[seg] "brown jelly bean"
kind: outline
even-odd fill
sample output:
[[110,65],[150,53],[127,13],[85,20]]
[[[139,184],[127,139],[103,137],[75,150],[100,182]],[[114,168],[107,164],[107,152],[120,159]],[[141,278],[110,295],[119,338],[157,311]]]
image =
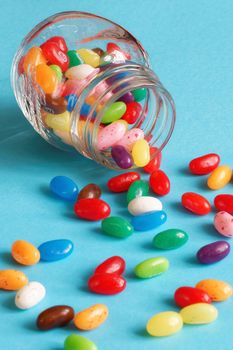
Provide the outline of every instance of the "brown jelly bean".
[[79,191],[78,199],[93,198],[98,198],[100,197],[102,192],[99,186],[91,183],[82,188],[80,192]]
[[98,47],[91,50],[93,51],[99,55],[100,56],[101,56],[105,53],[104,52],[101,48]]
[[74,316],[74,311],[72,307],[65,305],[58,305],[49,308],[40,313],[37,319],[37,327],[41,330],[48,330],[54,328],[62,327],[66,326],[69,322],[73,320]]
[[42,104],[44,109],[45,110],[49,113],[54,114],[60,114],[66,111],[67,107],[67,100],[63,97],[61,97],[53,98],[50,94],[46,94],[45,98],[45,102],[46,103]]

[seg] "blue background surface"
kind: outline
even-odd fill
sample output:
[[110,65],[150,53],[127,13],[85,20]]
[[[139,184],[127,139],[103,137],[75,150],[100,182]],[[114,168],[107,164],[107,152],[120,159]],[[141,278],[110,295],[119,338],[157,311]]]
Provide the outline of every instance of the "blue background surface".
[[[47,296],[41,304],[25,313],[14,307],[14,293],[0,291],[0,348],[10,350],[62,350],[64,338],[72,332],[80,333],[71,326],[45,333],[35,330],[35,319],[40,311],[54,304],[68,304],[79,310],[99,302],[107,303],[110,310],[110,317],[103,326],[93,332],[81,333],[96,342],[100,350],[183,349],[232,349],[233,336],[232,329],[233,322],[232,299],[218,305],[219,318],[215,323],[205,326],[185,326],[182,332],[172,337],[158,339],[147,336],[145,330],[146,321],[155,313],[167,310],[177,310],[171,298],[176,288],[183,285],[193,285],[202,278],[219,278],[233,284],[233,263],[232,254],[218,264],[204,267],[197,264],[194,254],[201,246],[221,238],[214,229],[212,224],[214,212],[206,217],[196,217],[182,210],[180,203],[180,195],[186,191],[196,191],[206,196],[211,201],[218,192],[233,193],[232,182],[221,191],[213,192],[206,188],[206,177],[193,177],[187,173],[187,164],[191,158],[209,152],[218,152],[222,158],[222,164],[232,164],[233,128],[233,88],[232,59],[233,5],[232,0],[163,0],[73,1],[47,1],[43,0],[5,1],[0,0],[1,16],[0,57],[0,99],[1,103],[0,150],[1,236],[0,249],[0,268],[20,268],[32,279],[42,282],[47,287]],[[81,187],[90,182],[96,181],[103,189],[103,198],[111,204],[113,214],[127,216],[124,194],[110,196],[105,185],[108,178],[115,174],[78,155],[74,156],[60,151],[47,144],[31,128],[19,110],[10,87],[9,75],[12,58],[22,38],[41,20],[53,14],[65,10],[80,10],[95,13],[109,18],[125,27],[139,39],[148,52],[154,69],[175,100],[177,109],[177,124],[171,140],[163,154],[162,168],[170,175],[172,185],[171,194],[162,200],[169,219],[163,228],[180,227],[191,235],[188,244],[178,250],[161,252],[152,248],[151,241],[156,231],[136,234],[124,241],[104,236],[99,229],[99,224],[80,221],[74,217],[71,206],[51,196],[48,190],[48,183],[53,176],[60,174],[71,176]],[[66,260],[50,264],[40,263],[34,267],[18,267],[10,258],[11,243],[17,239],[26,239],[38,245],[48,239],[69,238],[75,243],[75,252]],[[95,267],[103,260],[111,255],[120,255],[126,259],[128,285],[125,292],[117,296],[107,297],[90,294],[87,289],[87,280]],[[162,276],[150,280],[140,281],[134,278],[132,272],[135,265],[143,259],[164,254],[170,261],[170,270]]]

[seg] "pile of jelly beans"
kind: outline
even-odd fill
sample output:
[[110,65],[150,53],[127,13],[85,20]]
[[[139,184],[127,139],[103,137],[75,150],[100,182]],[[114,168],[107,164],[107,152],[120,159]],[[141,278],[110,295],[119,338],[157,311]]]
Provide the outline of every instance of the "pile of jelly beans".
[[[129,53],[125,52],[115,43],[109,42],[104,50],[100,48],[76,48],[68,49],[65,39],[59,36],[50,38],[38,47],[31,47],[19,63],[19,72],[31,80],[36,90],[42,91],[41,108],[41,113],[44,125],[48,128],[65,143],[72,145],[70,133],[72,113],[82,91],[96,75],[105,70],[107,66],[125,62],[131,59]],[[139,88],[123,95],[109,106],[105,108],[98,131],[96,150],[103,153],[107,151],[118,166],[123,169],[146,166],[154,155],[154,148],[150,147],[142,129],[137,125],[140,125],[140,118],[143,112],[142,104],[147,95],[147,89]],[[108,87],[112,85],[114,81],[110,78],[100,84],[86,97],[85,102],[81,107],[80,113],[81,117],[78,123],[78,129],[80,133],[85,125],[85,121],[92,107],[100,94],[104,93]],[[95,112],[100,112],[113,94],[109,92],[104,99],[104,103],[98,105]],[[91,123],[93,129],[93,119]],[[153,179],[155,184],[157,179]]]

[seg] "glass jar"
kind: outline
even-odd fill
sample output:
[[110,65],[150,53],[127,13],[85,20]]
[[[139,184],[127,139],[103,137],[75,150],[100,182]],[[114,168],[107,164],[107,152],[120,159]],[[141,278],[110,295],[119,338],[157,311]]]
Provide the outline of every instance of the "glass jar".
[[[143,130],[144,138],[150,146],[150,158],[156,157],[157,152],[162,150],[168,141],[173,131],[175,120],[175,108],[172,98],[151,69],[146,52],[136,38],[122,27],[113,22],[106,19],[92,14],[74,11],[60,13],[50,17],[37,25],[23,40],[14,58],[11,75],[13,90],[19,106],[27,119],[38,133],[48,142],[61,149],[74,149],[86,157],[88,157],[109,168],[121,170],[112,157],[112,148],[100,149],[98,145],[98,133],[109,124],[102,125],[103,117],[115,101],[127,102],[132,96],[132,91],[136,100],[137,91],[143,93],[145,98],[140,101],[140,112],[134,124],[128,127]],[[62,73],[60,68],[43,58],[34,57],[32,62],[28,62],[25,58],[31,48],[41,51],[40,46],[52,37],[63,37],[69,50],[77,50],[81,48],[90,49],[100,56],[100,64],[94,65],[85,79],[79,80],[73,77],[67,79],[67,71]],[[52,78],[57,79],[54,91],[49,91],[50,78],[40,78],[38,84],[37,73],[39,65],[49,69],[49,75],[53,69]],[[103,53],[108,43],[116,44],[119,49]],[[87,64],[83,60],[80,64]]]

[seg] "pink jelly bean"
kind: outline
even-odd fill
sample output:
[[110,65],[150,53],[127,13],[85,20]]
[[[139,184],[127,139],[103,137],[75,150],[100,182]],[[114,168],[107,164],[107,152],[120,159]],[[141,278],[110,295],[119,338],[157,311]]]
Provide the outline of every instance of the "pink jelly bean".
[[217,231],[222,235],[228,237],[233,237],[233,216],[230,214],[224,211],[223,211],[216,213],[214,220],[214,225]]
[[125,125],[121,122],[114,122],[109,125],[103,128],[99,133],[98,137],[97,148],[101,151],[102,151],[112,146],[122,139],[126,131],[126,129]]
[[124,147],[127,151],[131,151],[134,143],[139,140],[144,138],[144,134],[143,130],[142,130],[138,128],[133,128],[127,132],[121,140],[117,142],[117,145],[120,145]]

